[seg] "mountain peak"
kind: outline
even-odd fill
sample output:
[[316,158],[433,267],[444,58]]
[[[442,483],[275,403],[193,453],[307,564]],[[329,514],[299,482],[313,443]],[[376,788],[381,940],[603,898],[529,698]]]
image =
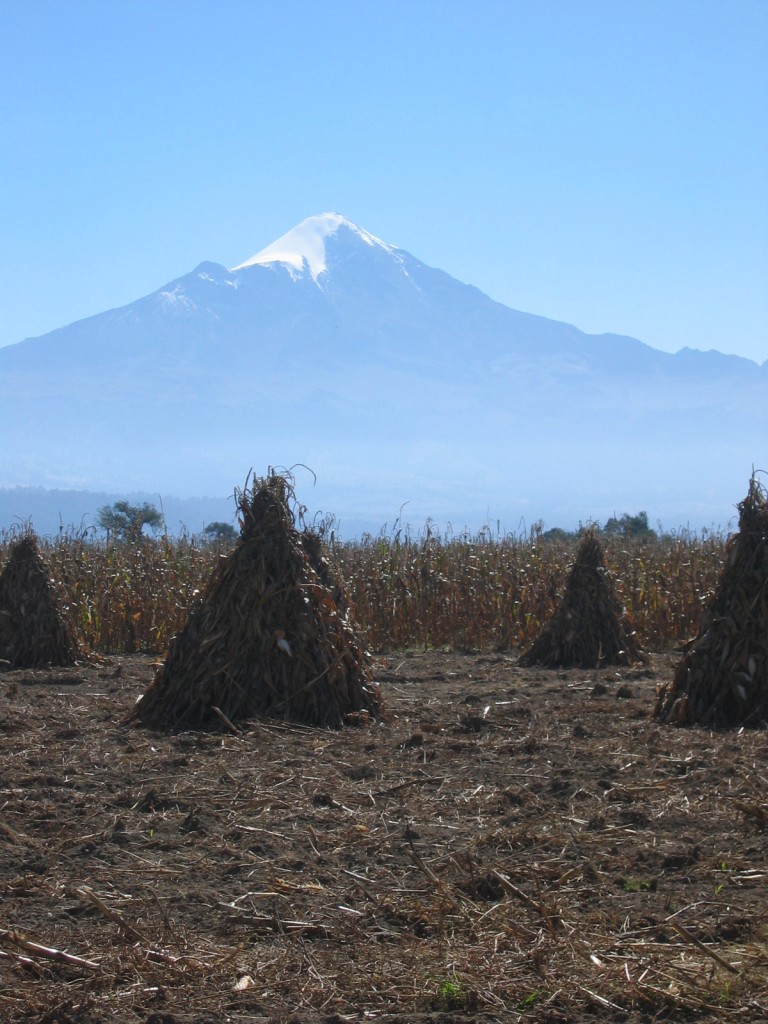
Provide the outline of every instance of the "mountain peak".
[[252,257],[231,270],[236,271],[256,265],[279,263],[286,264],[293,277],[304,273],[306,268],[315,281],[327,268],[327,242],[341,230],[349,232],[368,245],[381,248],[391,253],[394,248],[337,213],[325,213],[309,217]]

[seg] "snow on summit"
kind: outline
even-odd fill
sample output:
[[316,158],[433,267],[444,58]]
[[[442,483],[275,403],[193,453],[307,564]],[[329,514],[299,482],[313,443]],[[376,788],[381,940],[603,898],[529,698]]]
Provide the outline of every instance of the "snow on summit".
[[308,218],[249,259],[231,270],[236,271],[252,266],[274,263],[285,263],[294,275],[303,273],[306,266],[315,282],[326,270],[326,241],[336,234],[340,228],[345,228],[358,236],[360,240],[371,246],[379,246],[391,253],[394,248],[337,213],[326,213]]

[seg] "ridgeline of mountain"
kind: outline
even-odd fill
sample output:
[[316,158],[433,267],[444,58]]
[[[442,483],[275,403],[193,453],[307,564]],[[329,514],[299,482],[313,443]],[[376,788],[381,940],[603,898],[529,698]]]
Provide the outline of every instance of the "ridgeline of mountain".
[[227,496],[249,471],[303,463],[318,475],[317,491],[299,494],[307,504],[377,529],[410,500],[409,513],[417,522],[431,516],[460,528],[500,517],[512,529],[523,518],[567,521],[645,507],[671,525],[720,525],[744,493],[752,466],[768,465],[768,366],[712,351],[660,352],[634,339],[615,335],[588,336],[571,325],[512,310],[332,213],[310,218],[252,258],[230,270],[209,262],[135,302],[0,350],[0,485]]

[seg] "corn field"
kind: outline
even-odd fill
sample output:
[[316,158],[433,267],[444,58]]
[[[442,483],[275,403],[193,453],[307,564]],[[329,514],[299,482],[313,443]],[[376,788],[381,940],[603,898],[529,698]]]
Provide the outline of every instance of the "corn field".
[[[371,652],[437,648],[462,651],[513,650],[530,644],[556,607],[575,553],[576,540],[549,540],[534,529],[529,535],[494,537],[484,532],[475,537],[445,538],[427,528],[418,536],[379,536],[345,544],[332,538],[328,549],[345,582],[355,620]],[[40,544],[41,552],[88,647],[102,654],[145,652],[163,654],[170,637],[183,626],[192,603],[205,585],[218,559],[227,556],[222,547],[199,545],[194,538],[147,540],[132,545],[66,537]],[[725,538],[717,534],[698,536],[685,534],[646,542],[605,540],[606,563],[642,646],[649,651],[669,650],[696,635],[702,606],[715,587],[723,563]],[[0,536],[0,572],[6,561],[14,535]]]

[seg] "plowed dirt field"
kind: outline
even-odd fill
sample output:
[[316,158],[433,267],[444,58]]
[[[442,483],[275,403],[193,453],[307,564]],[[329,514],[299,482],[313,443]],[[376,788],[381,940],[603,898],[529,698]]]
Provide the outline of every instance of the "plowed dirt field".
[[238,731],[163,734],[121,724],[153,676],[150,657],[118,657],[63,670],[0,671],[0,1021],[45,1024],[209,1024],[274,1021],[321,1024],[344,1021],[604,1022],[768,1020],[768,735],[761,731],[717,733],[659,725],[650,718],[657,684],[671,676],[675,658],[662,654],[635,669],[563,672],[520,669],[513,655],[415,652],[375,659],[388,713],[382,723],[332,732],[267,721],[243,724]]

